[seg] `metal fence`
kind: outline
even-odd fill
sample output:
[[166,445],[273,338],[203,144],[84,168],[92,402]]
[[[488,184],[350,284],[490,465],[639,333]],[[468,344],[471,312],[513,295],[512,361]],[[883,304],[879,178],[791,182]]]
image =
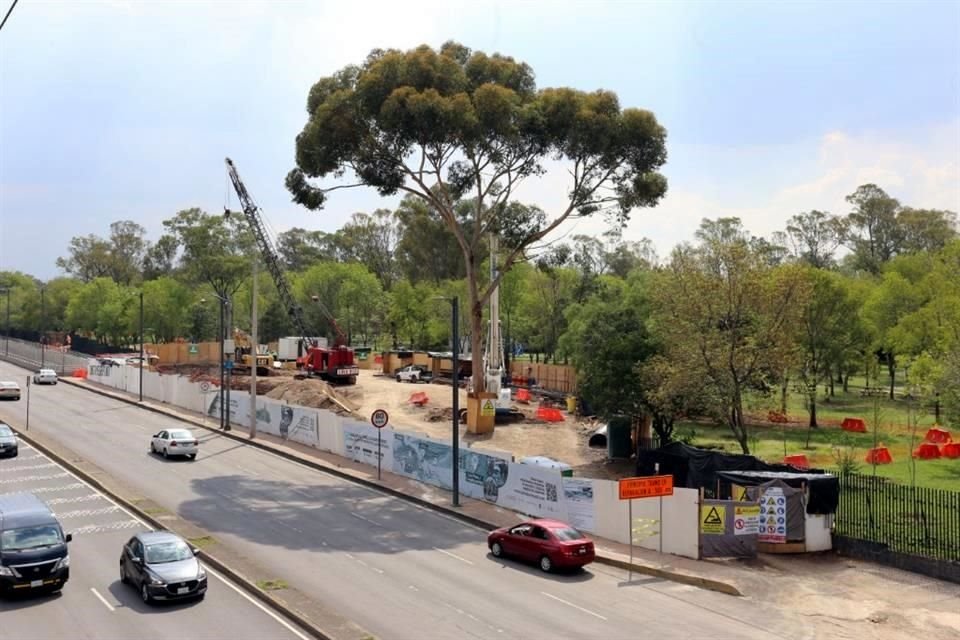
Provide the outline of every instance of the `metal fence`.
[[960,561],[960,492],[922,487],[913,487],[893,482],[885,478],[855,474],[840,475],[840,499],[835,521],[835,532],[843,536],[886,546],[890,551],[940,560]]
[[49,368],[57,371],[59,375],[68,375],[77,368],[86,368],[91,356],[81,353],[61,349],[63,348],[46,346],[33,342],[2,336],[0,340],[0,358],[29,369]]

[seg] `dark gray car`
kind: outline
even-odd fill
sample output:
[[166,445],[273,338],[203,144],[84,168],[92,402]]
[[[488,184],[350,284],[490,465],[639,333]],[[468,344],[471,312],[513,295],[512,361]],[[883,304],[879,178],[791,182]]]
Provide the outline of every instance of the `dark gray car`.
[[137,587],[143,601],[149,604],[156,600],[176,600],[188,598],[203,599],[207,589],[207,574],[195,556],[200,551],[187,544],[179,535],[166,531],[138,533],[124,545],[120,560],[120,570],[121,582]]
[[16,434],[7,424],[0,422],[0,456],[11,457],[16,457],[18,454],[18,440]]

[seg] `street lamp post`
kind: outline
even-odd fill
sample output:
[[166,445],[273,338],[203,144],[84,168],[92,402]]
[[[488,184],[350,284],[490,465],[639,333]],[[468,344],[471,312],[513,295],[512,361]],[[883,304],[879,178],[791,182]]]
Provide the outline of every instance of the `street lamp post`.
[[139,293],[139,332],[140,354],[139,390],[139,402],[143,403],[143,373],[145,364],[144,357],[144,300],[142,289]]
[[460,426],[459,407],[459,365],[458,296],[453,296],[451,300],[452,328],[452,359],[453,371],[452,375],[453,393],[452,403],[453,415],[453,431],[452,436],[453,448],[452,473],[453,507],[459,507],[459,430]]
[[6,318],[5,341],[5,356],[9,356],[9,341],[11,328],[10,325],[10,287],[6,287],[4,291],[6,295]]
[[45,328],[45,288],[41,287],[40,291],[41,297],[41,306],[40,329],[41,360],[41,370],[45,365],[45,338],[44,334]]

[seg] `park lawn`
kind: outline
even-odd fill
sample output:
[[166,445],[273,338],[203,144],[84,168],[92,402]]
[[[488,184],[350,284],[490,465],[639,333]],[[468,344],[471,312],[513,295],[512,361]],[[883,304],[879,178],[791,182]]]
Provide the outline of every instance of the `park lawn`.
[[[878,441],[889,449],[894,462],[886,465],[868,465],[865,461],[866,452],[873,446],[874,438],[872,433],[853,433],[842,431],[838,426],[826,426],[813,430],[810,437],[810,447],[806,449],[807,428],[796,425],[781,426],[751,426],[749,442],[751,453],[768,462],[783,462],[785,440],[787,455],[805,454],[812,467],[833,470],[838,469],[840,457],[847,456],[858,464],[857,472],[863,474],[877,474],[903,484],[911,484],[911,434],[904,428],[896,430],[884,429],[878,435]],[[933,460],[915,460],[916,485],[960,491],[960,459],[942,459]],[[694,446],[720,449],[732,453],[741,453],[741,449],[728,428],[700,423],[684,423],[676,428],[676,437],[684,439],[692,433]],[[918,430],[917,441],[921,441],[927,429],[922,428]]]

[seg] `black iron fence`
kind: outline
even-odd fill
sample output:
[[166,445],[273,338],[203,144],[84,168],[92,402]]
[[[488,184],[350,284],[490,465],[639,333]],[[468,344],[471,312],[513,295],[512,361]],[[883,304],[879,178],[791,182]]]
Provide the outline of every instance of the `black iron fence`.
[[884,478],[854,474],[840,475],[840,497],[835,523],[835,531],[838,535],[883,546],[891,552],[947,561],[960,562],[960,492],[899,484]]

